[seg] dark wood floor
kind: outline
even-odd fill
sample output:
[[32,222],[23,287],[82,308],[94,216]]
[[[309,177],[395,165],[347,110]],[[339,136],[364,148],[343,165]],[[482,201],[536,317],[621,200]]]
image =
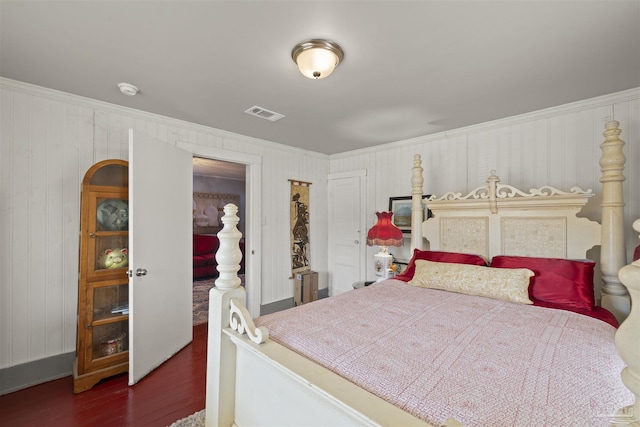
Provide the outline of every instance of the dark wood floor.
[[72,377],[67,377],[2,396],[0,396],[0,426],[36,426],[166,426],[205,407],[207,324],[194,327],[194,341],[137,384],[131,387],[127,386],[128,376],[124,374],[104,380],[88,391],[75,395],[73,393]]

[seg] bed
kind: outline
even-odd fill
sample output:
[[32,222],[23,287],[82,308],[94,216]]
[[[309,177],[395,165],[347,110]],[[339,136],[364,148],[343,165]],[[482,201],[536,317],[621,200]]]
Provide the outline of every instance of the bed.
[[[640,300],[640,261],[626,266],[622,213],[623,147],[617,122],[607,122],[601,160],[603,189],[601,224],[576,216],[594,194],[578,188],[562,191],[549,186],[524,192],[501,182],[493,172],[485,185],[467,194],[450,193],[427,200],[434,217],[422,222],[422,172],[420,156],[414,158],[412,185],[412,245],[415,254],[403,275],[377,284],[253,320],[244,306],[246,296],[237,276],[240,258],[237,207],[226,205],[217,257],[220,276],[210,294],[206,411],[206,426],[306,426],[377,425],[381,426],[476,425],[638,425],[640,418],[640,310],[631,300]],[[587,251],[598,244],[601,248],[602,307],[596,307],[593,291],[594,263],[584,259]],[[431,244],[429,250],[422,250],[425,239]],[[640,219],[633,226],[640,233]]]

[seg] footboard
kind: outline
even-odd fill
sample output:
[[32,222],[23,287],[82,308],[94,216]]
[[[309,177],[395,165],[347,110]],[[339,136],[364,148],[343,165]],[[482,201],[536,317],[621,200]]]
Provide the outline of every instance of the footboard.
[[430,425],[416,418],[339,376],[271,340],[259,344],[229,328],[224,331],[236,348],[235,409],[235,423],[239,426],[274,425],[283,426],[391,426],[397,425],[410,426],[427,426]]

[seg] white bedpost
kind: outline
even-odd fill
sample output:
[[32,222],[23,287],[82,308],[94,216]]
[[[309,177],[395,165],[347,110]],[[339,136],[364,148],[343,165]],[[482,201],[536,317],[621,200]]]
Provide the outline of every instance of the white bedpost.
[[236,348],[228,336],[221,331],[230,326],[230,303],[232,298],[244,302],[246,298],[245,290],[240,285],[241,281],[237,276],[242,256],[239,246],[241,235],[237,228],[239,219],[237,215],[238,208],[232,204],[227,204],[224,208],[225,215],[222,217],[223,229],[217,234],[220,244],[216,257],[219,276],[209,294],[209,310],[206,393],[206,427],[231,427],[235,420],[235,379]]
[[413,254],[413,250],[416,249],[423,250],[422,224],[425,211],[422,205],[423,185],[423,169],[421,165],[421,156],[415,153],[413,161],[414,165],[412,169],[412,197],[411,220],[411,257]]
[[489,203],[490,207],[490,212],[495,215],[498,211],[497,200],[497,188],[500,181],[499,177],[496,174],[496,170],[491,170],[490,176],[487,178],[488,190]]
[[[621,376],[624,384],[635,396],[634,404],[619,411],[616,420],[631,426],[640,426],[640,311],[640,259],[620,269],[619,274],[620,280],[626,286],[631,297],[631,301],[636,303],[631,305],[631,312],[618,329],[616,333],[616,346],[621,357],[627,365],[623,370]],[[634,222],[633,227],[640,234],[640,218]]]
[[602,175],[600,180],[603,185],[602,191],[601,248],[600,266],[603,280],[601,306],[613,313],[620,323],[630,313],[630,303],[627,291],[618,278],[618,272],[626,263],[626,251],[624,235],[624,217],[623,212],[624,204],[623,200],[622,183],[625,179],[623,171],[626,160],[623,151],[624,141],[618,138],[621,132],[618,121],[610,121],[606,123],[604,132],[605,140],[600,146],[602,150],[602,155],[600,161]]

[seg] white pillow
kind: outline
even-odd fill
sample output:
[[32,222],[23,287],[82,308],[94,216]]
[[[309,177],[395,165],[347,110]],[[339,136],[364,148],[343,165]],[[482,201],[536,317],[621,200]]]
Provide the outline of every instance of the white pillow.
[[534,276],[534,272],[525,268],[507,269],[461,264],[433,262],[424,260],[415,260],[416,270],[412,280],[408,282],[412,286],[437,289],[492,298],[522,304],[533,304],[528,295],[528,289],[530,277]]

